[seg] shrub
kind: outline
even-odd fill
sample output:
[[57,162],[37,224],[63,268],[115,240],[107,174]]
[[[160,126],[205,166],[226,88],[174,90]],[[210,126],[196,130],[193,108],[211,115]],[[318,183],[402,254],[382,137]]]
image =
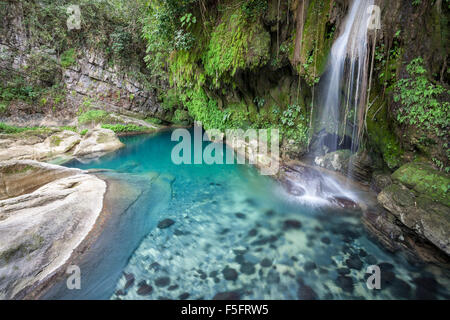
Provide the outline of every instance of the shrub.
[[149,128],[136,125],[132,124],[122,125],[124,124],[104,124],[100,127],[114,131],[116,133],[138,132],[140,132],[151,131],[151,129]]
[[439,85],[431,83],[426,77],[427,71],[423,65],[423,59],[419,57],[411,61],[407,68],[410,77],[398,80],[395,87],[394,101],[403,104],[397,114],[397,120],[401,123],[405,123],[411,125],[416,125],[430,131],[434,130],[438,136],[443,136],[447,133],[447,129],[449,124],[450,112],[450,102],[448,102],[448,97],[450,91]]
[[62,53],[60,59],[60,63],[63,68],[67,68],[75,64],[76,62],[76,52],[73,48],[67,50]]
[[113,120],[111,118],[109,114],[109,113],[103,110],[90,110],[83,113],[82,113],[78,116],[78,120],[79,124],[85,124],[91,122],[98,124],[96,123],[105,123]]

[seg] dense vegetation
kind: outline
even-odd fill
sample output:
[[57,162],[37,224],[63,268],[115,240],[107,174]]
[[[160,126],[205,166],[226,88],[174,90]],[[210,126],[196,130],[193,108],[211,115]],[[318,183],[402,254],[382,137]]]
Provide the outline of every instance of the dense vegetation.
[[[297,157],[306,153],[314,137],[314,116],[317,111],[317,93],[332,43],[336,38],[347,9],[341,1],[314,0],[305,5],[303,1],[249,0],[151,0],[147,1],[99,0],[57,1],[43,0],[22,2],[25,24],[33,42],[53,54],[49,56],[36,52],[33,65],[25,74],[9,75],[4,69],[0,89],[0,115],[6,111],[11,101],[19,100],[53,109],[64,108],[67,92],[61,84],[62,71],[74,65],[86,50],[102,51],[110,64],[119,68],[134,65],[138,71],[135,76],[150,90],[155,90],[162,108],[168,112],[171,123],[188,124],[193,119],[202,122],[206,128],[280,128],[284,155]],[[369,103],[365,120],[365,131],[362,149],[382,159],[387,169],[393,170],[412,159],[425,157],[441,170],[448,170],[450,157],[448,145],[449,110],[449,87],[446,63],[448,55],[448,2],[406,2],[400,7],[391,2],[382,4],[385,11],[393,11],[392,20],[384,16],[382,33],[377,38]],[[116,123],[109,118],[108,110],[102,111],[87,97],[85,103],[79,106],[78,119],[80,125],[92,122],[111,126],[116,131],[139,131]],[[82,32],[65,28],[68,4],[79,4],[82,12]],[[5,1],[0,1],[2,19],[14,14]],[[416,23],[405,18],[413,15],[428,27],[420,29]],[[430,54],[420,45],[425,42]],[[161,123],[160,119],[153,118],[150,122]]]

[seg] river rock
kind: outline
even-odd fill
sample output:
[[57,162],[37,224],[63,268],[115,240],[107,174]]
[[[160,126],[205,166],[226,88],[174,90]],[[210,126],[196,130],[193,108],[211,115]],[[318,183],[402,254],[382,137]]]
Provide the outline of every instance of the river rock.
[[110,130],[100,128],[96,128],[89,131],[83,136],[76,132],[67,130],[63,131],[59,131],[55,129],[48,129],[49,131],[26,132],[19,134],[1,135],[0,152],[0,161],[9,160],[30,160],[47,161],[56,159],[69,160],[74,157],[93,158],[118,149],[124,146],[116,136],[114,132]]
[[155,285],[159,287],[165,287],[169,285],[170,283],[170,278],[168,277],[160,277],[155,280]]
[[402,185],[397,184],[393,184],[385,189],[378,195],[378,201],[391,213],[407,227],[415,232],[419,236],[428,240],[450,256],[450,209],[445,205],[433,200],[427,196],[423,195],[416,196],[414,192]]
[[143,296],[151,294],[151,293],[153,290],[152,286],[148,285],[145,281],[143,281],[139,283],[138,287],[137,294]]
[[158,224],[158,228],[161,229],[165,229],[171,226],[175,223],[175,221],[171,219],[165,219],[161,221]]
[[316,157],[314,161],[316,165],[331,170],[341,172],[347,172],[348,162],[351,155],[352,154],[350,150],[340,150],[338,151],[328,153],[323,156]]
[[124,144],[120,141],[112,130],[100,128],[96,128],[88,131],[81,142],[77,146],[74,151],[73,155],[76,157],[90,158],[94,158],[109,152],[111,152],[124,147]]
[[240,293],[237,291],[230,291],[226,292],[221,292],[216,294],[213,298],[213,300],[240,300]]
[[[73,251],[89,233],[101,211],[103,206],[103,199],[106,189],[106,183],[95,176],[84,174],[81,170],[67,169],[61,167],[30,161],[14,161],[0,164],[1,177],[0,189],[4,199],[0,201],[0,274],[7,274],[7,277],[0,277],[0,299],[11,299],[24,288],[42,280],[64,264],[71,255]],[[34,180],[38,172],[42,172],[42,179]],[[28,171],[33,174],[29,177],[25,175]],[[28,182],[33,187],[25,187]],[[9,195],[13,196],[5,199]]]
[[238,274],[237,271],[229,267],[225,267],[222,272],[225,279],[226,280],[230,281],[234,281],[238,278]]
[[300,229],[302,226],[301,222],[297,220],[291,219],[289,220],[285,220],[283,224],[283,229],[285,230],[296,229]]

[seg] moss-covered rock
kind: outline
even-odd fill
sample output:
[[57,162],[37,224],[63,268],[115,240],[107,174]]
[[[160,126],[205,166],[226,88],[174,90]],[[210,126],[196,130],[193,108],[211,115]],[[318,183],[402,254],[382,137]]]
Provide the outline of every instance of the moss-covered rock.
[[408,163],[396,171],[392,176],[393,180],[400,183],[417,192],[431,199],[439,202],[447,206],[450,206],[450,198],[449,194],[450,184],[450,175],[436,170],[430,165],[423,163]]
[[[300,55],[300,60],[297,69],[311,85],[316,82],[316,77],[320,76],[326,68],[327,60],[333,41],[333,33],[328,28],[328,24],[332,7],[332,1],[328,0],[324,1],[314,0],[309,2],[309,5],[306,11],[306,15],[304,27],[302,34],[302,43]],[[294,55],[294,51],[292,49],[290,54]],[[295,37],[298,35],[294,35],[294,43],[295,41]],[[291,60],[294,60],[293,56]]]
[[239,7],[237,10],[231,12],[225,11],[220,19],[221,23],[217,25],[212,33],[208,47],[202,59],[206,74],[214,79],[214,81],[218,86],[218,80],[226,74],[233,76],[238,69],[253,69],[267,63],[269,59],[270,45],[270,35],[264,28],[259,20],[247,20]]
[[404,225],[422,238],[426,239],[432,243],[450,256],[450,220],[449,207],[433,200],[429,197],[425,195],[421,195],[417,196],[414,192],[404,186],[395,183],[384,189],[378,196],[378,200],[381,205],[392,214]]

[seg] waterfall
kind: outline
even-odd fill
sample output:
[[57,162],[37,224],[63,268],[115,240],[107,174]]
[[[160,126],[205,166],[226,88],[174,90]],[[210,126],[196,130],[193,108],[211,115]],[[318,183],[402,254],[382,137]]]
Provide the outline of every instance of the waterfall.
[[315,125],[318,144],[314,150],[317,155],[340,149],[350,149],[354,152],[358,150],[360,136],[363,128],[367,94],[369,55],[368,44],[369,8],[374,4],[374,0],[354,0],[345,21],[343,30],[333,45],[330,53],[327,70],[320,84],[319,91],[319,103],[320,107]]

